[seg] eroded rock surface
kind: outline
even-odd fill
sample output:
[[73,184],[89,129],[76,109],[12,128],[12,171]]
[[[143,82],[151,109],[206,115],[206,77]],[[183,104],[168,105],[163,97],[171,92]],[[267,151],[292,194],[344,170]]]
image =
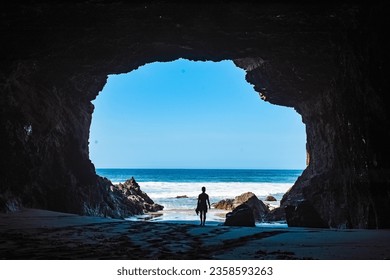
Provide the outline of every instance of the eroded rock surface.
[[133,177],[132,178],[128,180],[123,183],[119,183],[117,187],[124,195],[128,200],[132,201],[137,208],[138,213],[152,212],[156,212],[162,210],[163,210],[164,206],[154,203],[154,202],[146,193],[142,191],[139,185]]
[[122,183],[115,185],[105,178],[98,178],[98,185],[99,191],[93,190],[94,189],[89,190],[90,194],[93,197],[82,198],[84,202],[82,212],[87,215],[120,218],[126,218],[133,215],[136,215],[163,210],[163,206],[155,203],[146,193],[142,191],[139,185],[134,178],[132,178]]

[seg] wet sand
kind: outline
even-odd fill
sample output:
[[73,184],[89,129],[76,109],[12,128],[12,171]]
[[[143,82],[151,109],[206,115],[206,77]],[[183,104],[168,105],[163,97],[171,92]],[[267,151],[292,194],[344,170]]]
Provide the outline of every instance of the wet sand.
[[174,223],[164,222],[139,222],[93,217],[88,217],[35,209],[25,209],[21,211],[8,214],[0,214],[0,259],[135,259],[141,260],[160,259],[298,259],[346,259],[381,260],[390,258],[390,230],[339,230],[325,229],[274,227],[257,227],[251,228],[216,226],[201,227],[197,225],[178,221]]
[[[134,221],[139,221],[162,222],[199,225],[200,223],[200,216],[196,214],[194,210],[190,209],[170,209],[166,210],[162,210],[157,212],[152,213],[152,212],[142,215],[138,215],[131,217],[125,220]],[[215,226],[223,224],[225,220],[226,214],[230,211],[211,208],[207,213],[207,224],[210,226]]]

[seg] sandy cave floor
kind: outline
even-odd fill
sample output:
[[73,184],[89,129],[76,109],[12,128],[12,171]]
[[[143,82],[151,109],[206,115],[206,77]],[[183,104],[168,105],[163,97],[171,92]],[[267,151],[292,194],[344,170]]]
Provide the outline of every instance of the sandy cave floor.
[[155,222],[138,222],[95,217],[91,217],[34,209],[25,209],[19,212],[4,214],[0,214],[0,259],[136,259],[140,260],[161,259],[269,259],[344,259],[351,260],[360,259],[367,260],[372,259],[377,260],[390,259],[390,230],[343,230],[275,227],[271,228],[256,227],[252,228],[217,226],[210,226],[202,227],[190,224]]

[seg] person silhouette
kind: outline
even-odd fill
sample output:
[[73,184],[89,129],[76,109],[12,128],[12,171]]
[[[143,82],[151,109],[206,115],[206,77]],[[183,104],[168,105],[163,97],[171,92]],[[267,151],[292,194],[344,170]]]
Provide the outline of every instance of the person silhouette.
[[[197,209],[200,213],[200,219],[201,223],[200,226],[205,226],[206,216],[207,210],[211,208],[208,194],[205,193],[206,189],[203,185],[202,189],[202,193],[198,195]],[[208,208],[207,206],[208,204]]]

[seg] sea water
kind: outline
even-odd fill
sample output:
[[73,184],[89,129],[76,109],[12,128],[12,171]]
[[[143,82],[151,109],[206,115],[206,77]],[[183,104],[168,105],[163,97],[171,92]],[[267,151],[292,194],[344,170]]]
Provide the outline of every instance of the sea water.
[[[215,203],[223,199],[233,198],[246,192],[253,192],[259,199],[264,200],[269,194],[276,198],[277,202],[264,202],[273,207],[278,207],[283,194],[290,188],[301,174],[303,170],[271,170],[237,169],[95,169],[98,174],[111,180],[114,184],[124,182],[133,176],[140,186],[142,191],[146,192],[153,201],[164,206],[164,211],[157,215],[147,216],[147,218],[156,221],[179,220],[198,220],[193,210],[196,206],[198,196],[201,192],[201,188],[204,186],[210,198],[210,203]],[[222,221],[223,211],[211,211],[208,216],[208,221]]]

